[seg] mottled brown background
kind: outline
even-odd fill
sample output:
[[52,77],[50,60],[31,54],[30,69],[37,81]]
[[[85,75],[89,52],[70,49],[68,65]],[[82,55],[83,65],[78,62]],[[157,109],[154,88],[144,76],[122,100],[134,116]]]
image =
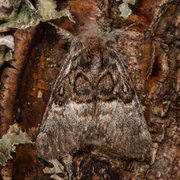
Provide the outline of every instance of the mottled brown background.
[[[180,5],[178,0],[137,0],[135,5],[128,5],[132,10],[132,14],[126,20],[121,17],[118,7],[122,1],[117,2],[114,0],[96,0],[92,1],[71,0],[67,1],[57,1],[57,11],[70,6],[70,11],[74,17],[75,24],[65,17],[50,21],[53,23],[69,31],[75,35],[80,33],[84,27],[93,24],[103,29],[106,28],[108,23],[112,30],[122,28],[128,30],[124,32],[125,36],[120,38],[118,42],[120,51],[126,59],[127,69],[133,82],[143,109],[152,139],[152,158],[150,162],[127,162],[123,165],[119,165],[117,161],[111,159],[107,162],[101,161],[92,157],[85,153],[76,155],[74,161],[74,173],[77,178],[82,179],[121,179],[166,179],[178,180],[180,176],[180,107]],[[16,122],[29,134],[35,142],[41,122],[53,85],[58,74],[58,68],[53,66],[68,52],[67,41],[62,39],[56,33],[55,28],[45,22],[41,22],[38,26],[32,27],[22,30],[16,30],[14,34],[15,38],[15,44],[14,57],[17,61],[11,63],[17,69],[9,68],[5,69],[1,77],[0,97],[1,109],[1,125],[0,130],[1,136],[5,133],[10,125]],[[13,159],[8,161],[8,165],[2,169],[15,180],[21,180],[49,179],[49,175],[44,175],[42,171],[46,164],[36,157],[36,150],[34,144],[16,145],[16,153],[12,154]]]

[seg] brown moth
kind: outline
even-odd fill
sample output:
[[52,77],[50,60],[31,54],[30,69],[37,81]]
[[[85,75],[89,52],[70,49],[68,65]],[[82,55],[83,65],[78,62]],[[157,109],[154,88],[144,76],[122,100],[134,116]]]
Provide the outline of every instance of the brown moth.
[[69,52],[61,62],[61,68],[44,115],[37,140],[37,156],[45,160],[49,161],[62,158],[69,175],[69,179],[71,179],[72,173],[72,169],[73,154],[83,145],[92,145],[103,148],[122,157],[131,158],[129,159],[140,158],[142,159],[150,155],[151,138],[135,91],[125,67],[123,59],[118,50],[116,38],[121,35],[122,31],[118,30],[107,33],[103,32],[95,27],[90,27],[85,31],[76,37],[67,32],[62,31],[58,32],[70,40],[71,44]]

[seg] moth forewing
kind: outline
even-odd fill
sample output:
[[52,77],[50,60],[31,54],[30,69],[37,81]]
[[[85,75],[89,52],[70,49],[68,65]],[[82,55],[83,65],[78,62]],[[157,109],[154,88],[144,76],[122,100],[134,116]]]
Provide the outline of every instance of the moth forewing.
[[56,159],[63,159],[66,167],[71,175],[72,173],[71,167],[72,162],[67,160],[67,156],[72,155],[79,150],[82,145],[91,145],[98,146],[102,148],[108,149],[121,157],[125,157],[131,159],[137,158],[142,160],[150,155],[151,138],[136,94],[127,72],[121,55],[118,51],[116,40],[118,31],[109,34],[105,33],[94,27],[88,29],[76,37],[72,38],[71,46],[69,53],[64,60],[58,77],[55,84],[43,118],[39,134],[37,138],[37,153],[39,157],[45,160]]

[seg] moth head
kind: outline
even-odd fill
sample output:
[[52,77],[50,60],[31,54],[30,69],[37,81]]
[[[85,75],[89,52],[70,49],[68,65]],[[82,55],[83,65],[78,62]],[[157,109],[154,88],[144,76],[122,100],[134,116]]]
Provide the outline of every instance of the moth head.
[[[52,23],[48,22],[57,29],[57,33],[62,36],[63,39],[68,39],[68,40],[71,44],[69,52],[69,58],[70,56],[72,60],[75,64],[73,65],[76,66],[79,64],[80,59],[85,59],[87,60],[99,55],[99,52],[103,52],[104,59],[108,59],[109,55],[113,56],[114,57],[118,55],[118,51],[117,39],[121,36],[123,36],[122,32],[124,31],[119,29],[111,32],[105,32],[96,26],[92,25],[83,28],[82,32],[77,36],[75,36],[68,31],[57,26]],[[121,58],[123,62],[124,63],[123,57],[121,57]],[[82,54],[81,55],[81,56],[78,55]]]
[[[102,36],[104,40],[108,41],[115,42],[118,37],[122,35],[122,32],[125,30],[119,30],[121,29],[115,30],[113,31],[109,33],[110,32],[104,32],[100,30],[97,26],[88,26],[88,28],[87,26],[81,34],[80,33],[79,39],[81,42],[84,41],[89,40],[89,37],[93,37],[98,38],[98,37],[102,38]],[[57,30],[57,34],[63,37],[63,39],[68,39],[69,43],[70,42],[74,39],[75,36],[68,31],[59,27],[54,24],[50,22],[47,22],[51,25],[54,26]]]

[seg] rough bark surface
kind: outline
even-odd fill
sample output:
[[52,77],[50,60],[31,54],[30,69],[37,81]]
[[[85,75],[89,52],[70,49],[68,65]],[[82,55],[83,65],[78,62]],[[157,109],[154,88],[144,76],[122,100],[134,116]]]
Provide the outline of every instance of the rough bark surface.
[[[118,7],[123,1],[103,0],[70,0],[66,1],[57,1],[57,11],[69,7],[76,23],[71,22],[67,17],[50,21],[58,26],[67,30],[76,35],[83,31],[84,28],[91,24],[105,30],[126,29],[123,33],[125,35],[118,39],[118,46],[120,51],[125,58],[127,66],[127,70],[131,78],[141,104],[152,139],[151,160],[140,162],[136,160],[129,161],[122,159],[108,157],[104,158],[95,156],[85,147],[75,154],[73,166],[74,178],[83,180],[94,179],[113,179],[140,180],[144,179],[151,180],[157,179],[168,180],[180,180],[180,73],[180,5],[178,0],[136,0],[135,5],[129,4],[132,14],[126,19],[120,16]],[[55,66],[68,51],[68,42],[56,34],[56,29],[46,22],[42,22],[38,26],[23,30],[16,30],[14,35],[16,39],[15,44],[14,58],[15,60],[13,66],[17,69],[5,68],[1,76],[0,89],[0,118],[1,128],[0,132],[1,136],[7,131],[8,126],[16,122],[25,130],[35,143],[42,117],[52,90],[53,85],[58,75],[58,67]],[[8,165],[1,170],[1,175],[0,179],[5,179],[5,176],[15,180],[21,180],[50,179],[49,175],[43,173],[43,169],[49,164],[37,158],[36,153],[35,145],[30,144],[16,145],[16,153],[12,154],[13,160],[9,160]],[[98,153],[103,156],[103,151]]]

